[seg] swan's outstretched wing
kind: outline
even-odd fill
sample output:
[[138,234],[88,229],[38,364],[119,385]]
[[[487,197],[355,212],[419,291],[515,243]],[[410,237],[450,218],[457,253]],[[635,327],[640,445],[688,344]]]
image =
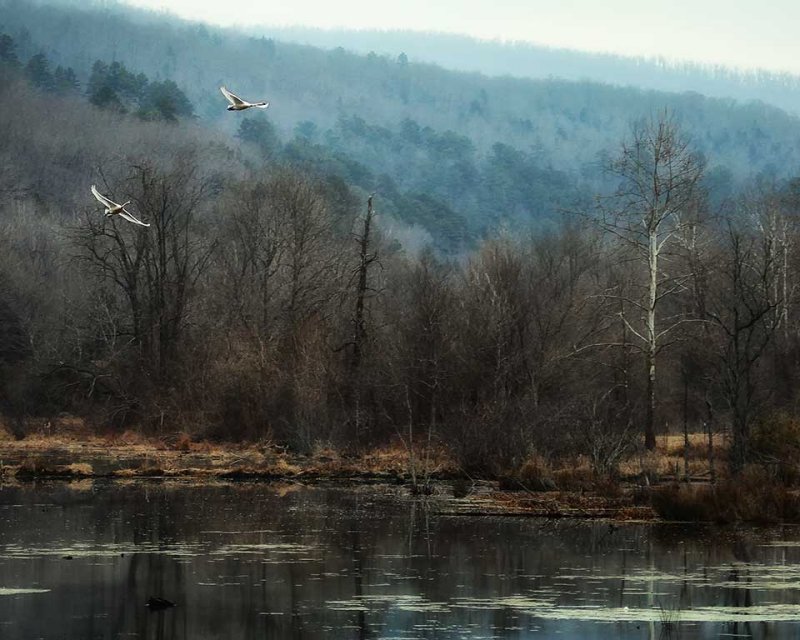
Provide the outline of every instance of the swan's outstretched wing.
[[148,223],[144,223],[139,220],[125,209],[118,214],[123,218],[131,222],[145,227],[149,227],[151,225]]
[[246,103],[241,99],[227,90],[223,85],[220,89],[222,93],[231,104],[235,106],[240,106]]
[[91,185],[91,190],[96,199],[108,208],[112,208],[119,207],[119,205],[108,198],[99,193],[95,185]]

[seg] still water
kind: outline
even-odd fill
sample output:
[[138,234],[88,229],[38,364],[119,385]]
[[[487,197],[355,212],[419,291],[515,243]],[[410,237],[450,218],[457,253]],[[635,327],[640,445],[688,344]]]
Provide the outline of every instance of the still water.
[[[360,638],[800,638],[800,529],[739,530],[652,525],[613,526],[608,523],[436,515],[436,507],[405,496],[400,488],[362,487],[354,489],[242,483],[200,486],[178,483],[79,482],[0,487],[0,636],[3,640],[139,638],[143,639]],[[175,601],[176,607],[153,613],[144,605],[152,595]]]

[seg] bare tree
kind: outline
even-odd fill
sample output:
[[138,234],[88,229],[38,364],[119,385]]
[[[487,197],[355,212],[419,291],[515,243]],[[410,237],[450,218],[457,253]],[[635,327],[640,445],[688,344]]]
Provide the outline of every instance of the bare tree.
[[352,319],[352,339],[343,346],[348,347],[346,403],[349,409],[354,412],[353,419],[356,443],[359,439],[362,425],[362,360],[365,343],[367,338],[366,303],[376,292],[370,283],[370,267],[379,260],[379,253],[371,248],[371,236],[374,213],[372,194],[367,199],[367,210],[360,223],[361,229],[353,234],[358,247],[358,264],[350,277],[350,286],[355,280],[355,304]]
[[341,243],[334,233],[326,198],[321,184],[303,175],[286,170],[278,172],[270,181],[269,197],[271,210],[280,218],[282,252],[277,277],[280,288],[280,353],[285,380],[285,421],[296,444],[308,448],[330,427],[328,393],[332,378],[331,321],[339,308],[345,279],[345,264]]
[[[438,262],[430,251],[425,250],[409,275],[410,308],[406,317],[405,330],[409,351],[407,392],[411,389],[415,402],[417,423],[427,424],[423,485],[424,492],[428,484],[430,471],[429,460],[433,435],[437,432],[439,415],[448,375],[448,364],[451,359],[451,315],[453,302],[450,284],[450,268]],[[409,432],[409,444],[413,445],[413,435]],[[409,450],[413,460],[413,447]],[[409,416],[409,428],[413,422]]]
[[278,305],[275,300],[279,295],[279,288],[275,280],[282,260],[286,242],[282,228],[283,221],[271,205],[271,184],[259,181],[254,183],[242,183],[232,190],[231,199],[226,202],[231,211],[223,224],[223,249],[220,253],[220,260],[223,265],[227,287],[225,287],[226,298],[231,304],[227,310],[232,324],[243,329],[261,345],[274,335],[276,309]]
[[374,214],[373,205],[373,196],[369,196],[367,203],[367,210],[363,220],[363,229],[354,235],[359,248],[359,263],[354,273],[356,284],[356,300],[353,321],[353,330],[352,349],[350,366],[352,371],[357,371],[360,365],[364,340],[366,336],[365,311],[365,303],[369,289],[368,283],[370,266],[378,260],[378,252],[370,250],[370,233]]
[[143,281],[146,298],[145,331],[141,336],[161,378],[167,374],[169,365],[178,357],[176,350],[186,324],[189,300],[196,282],[206,269],[213,246],[198,233],[197,209],[208,188],[207,183],[198,176],[197,166],[189,159],[176,162],[167,172],[147,163],[137,163],[130,183],[133,191],[132,198],[140,213],[151,221],[151,232],[139,235],[145,240],[143,259]]
[[775,312],[781,308],[781,301],[774,298],[775,286],[780,279],[781,263],[780,252],[776,253],[773,239],[754,228],[752,215],[745,215],[729,222],[726,234],[726,247],[708,257],[705,267],[696,274],[698,281],[696,288],[699,311],[708,328],[705,336],[712,341],[720,393],[731,411],[733,440],[730,455],[731,469],[737,473],[749,459],[750,427],[756,410],[763,398],[759,393],[757,372],[766,349],[773,339],[781,321],[781,314]]
[[[127,179],[116,182],[115,193],[125,192],[126,199],[132,200],[138,213],[152,225],[148,228],[135,227],[123,220],[102,217],[94,212],[87,216],[84,226],[74,231],[73,238],[79,250],[78,254],[98,281],[98,287],[109,294],[107,309],[114,309],[113,296],[123,296],[127,312],[119,317],[123,324],[112,331],[114,342],[122,335],[135,350],[131,363],[140,366],[163,390],[165,381],[174,384],[170,377],[174,367],[181,361],[181,345],[190,316],[190,310],[197,282],[207,268],[214,243],[201,231],[198,219],[198,208],[207,190],[207,185],[191,158],[182,158],[166,169],[146,161],[135,161],[130,165]],[[139,389],[146,383],[139,381]]]
[[670,334],[685,320],[680,314],[671,316],[661,313],[667,298],[685,289],[690,275],[671,259],[670,251],[695,222],[694,215],[702,195],[700,185],[704,167],[703,162],[691,149],[672,116],[665,112],[655,120],[634,126],[631,138],[623,143],[619,156],[610,163],[608,171],[619,180],[619,186],[613,195],[601,202],[601,226],[605,231],[619,239],[627,250],[624,255],[632,262],[641,266],[641,278],[632,292],[609,291],[606,295],[619,298],[623,305],[620,315],[630,334],[635,340],[645,357],[647,398],[644,434],[646,448],[655,448],[656,396],[656,367],[658,354],[670,342]]

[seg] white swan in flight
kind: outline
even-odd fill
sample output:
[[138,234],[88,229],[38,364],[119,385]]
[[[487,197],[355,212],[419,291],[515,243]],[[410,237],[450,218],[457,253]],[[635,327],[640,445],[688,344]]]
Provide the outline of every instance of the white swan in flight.
[[144,223],[139,220],[124,208],[131,202],[128,201],[121,205],[116,203],[99,193],[95,185],[91,185],[91,191],[98,201],[106,207],[105,214],[108,218],[114,215],[118,215],[131,222],[145,227],[149,227],[150,223]]
[[251,103],[243,100],[229,91],[224,86],[219,89],[230,103],[226,109],[230,111],[239,111],[254,107],[265,109],[269,106],[269,102],[263,102]]

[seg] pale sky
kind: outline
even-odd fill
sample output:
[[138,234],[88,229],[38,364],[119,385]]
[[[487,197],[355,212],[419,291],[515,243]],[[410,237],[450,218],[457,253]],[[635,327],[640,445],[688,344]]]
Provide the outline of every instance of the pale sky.
[[630,55],[661,56],[671,60],[692,60],[744,68],[759,68],[800,73],[800,0],[626,0],[394,0],[390,2],[370,0],[124,0],[127,4],[154,9],[163,9],[180,16],[225,26],[278,26],[299,25],[324,28],[332,27],[423,30],[464,34],[486,39],[517,40],[565,48]]

